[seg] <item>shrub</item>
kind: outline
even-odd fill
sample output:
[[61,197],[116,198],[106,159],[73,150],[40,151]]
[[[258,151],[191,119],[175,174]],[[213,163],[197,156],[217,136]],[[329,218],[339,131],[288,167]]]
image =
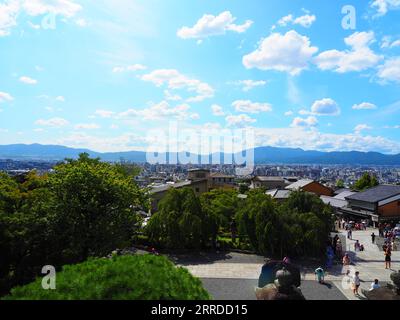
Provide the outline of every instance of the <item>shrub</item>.
[[202,285],[200,280],[194,277],[184,268],[175,266],[170,260],[162,256],[144,255],[137,255],[133,256],[120,256],[109,259],[104,258],[90,259],[80,264],[63,266],[63,271],[56,274],[56,290],[43,290],[41,284],[42,278],[37,279],[33,283],[12,289],[10,295],[3,299],[8,300],[201,300],[210,299],[209,295]]

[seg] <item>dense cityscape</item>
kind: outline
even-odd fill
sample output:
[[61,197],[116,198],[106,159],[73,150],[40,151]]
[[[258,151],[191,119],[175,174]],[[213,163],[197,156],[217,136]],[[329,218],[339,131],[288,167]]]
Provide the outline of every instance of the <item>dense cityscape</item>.
[[[315,313],[307,304],[269,303],[263,301],[383,300],[400,302],[400,0],[330,1],[249,0],[0,0],[0,311],[9,307],[12,315],[24,310],[30,320],[35,310],[41,315],[76,317],[79,305],[115,318],[120,311],[142,319],[172,319],[211,316],[252,319],[261,314],[268,317],[276,306],[279,317],[289,317],[288,311],[321,317],[336,312],[337,316],[361,317],[362,311],[392,318],[391,311],[398,313],[400,304],[382,306],[343,304],[334,309],[330,304]],[[128,303],[90,303],[90,301],[124,300]],[[41,301],[45,299],[57,309],[53,312]]]
[[[400,168],[397,166],[374,166],[342,165],[276,165],[270,164],[260,165],[256,165],[252,175],[246,176],[236,176],[235,165],[169,165],[132,163],[136,166],[140,168],[140,174],[134,178],[141,187],[157,184],[182,181],[187,179],[188,170],[201,167],[202,168],[209,169],[213,172],[217,172],[233,176],[238,182],[249,181],[252,177],[257,176],[286,177],[305,178],[320,181],[331,186],[336,186],[338,181],[342,181],[344,186],[348,187],[355,183],[365,173],[369,173],[376,177],[381,184],[400,184]],[[50,172],[58,162],[54,161],[50,162],[37,160],[25,161],[20,161],[0,159],[0,171],[4,171],[10,174],[17,174],[35,170],[40,173]]]

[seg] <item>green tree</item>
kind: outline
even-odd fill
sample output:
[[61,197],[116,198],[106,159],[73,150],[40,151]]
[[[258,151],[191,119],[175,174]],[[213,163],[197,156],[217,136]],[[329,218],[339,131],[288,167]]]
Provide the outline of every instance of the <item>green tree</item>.
[[135,211],[135,207],[140,206],[143,196],[140,190],[130,177],[120,167],[94,159],[89,158],[87,154],[81,154],[78,160],[68,160],[64,163],[55,167],[55,173],[49,176],[48,187],[54,198],[54,204],[51,215],[53,230],[56,236],[55,243],[61,251],[56,255],[62,258],[63,262],[73,262],[86,260],[90,256],[103,256],[116,248],[128,245],[132,235],[138,223],[138,216]]
[[358,191],[363,191],[365,190],[379,185],[379,183],[375,176],[371,175],[368,173],[364,173],[362,177],[354,183],[354,189]]
[[265,254],[269,253],[273,255],[277,252],[279,244],[279,222],[276,213],[276,203],[260,189],[255,189],[250,191],[244,205],[237,211],[236,219],[238,222],[239,233],[247,235],[252,246],[258,252]]
[[[308,255],[320,255],[324,252],[327,240],[333,227],[333,218],[332,220],[333,211],[329,205],[325,205],[317,195],[301,191],[294,191],[282,205],[282,211],[287,218],[287,229],[291,231],[290,236],[294,239],[287,247],[288,253]],[[286,236],[290,232],[285,232]],[[296,227],[296,231],[292,230]]]
[[290,196],[284,203],[280,204],[274,201],[270,196],[266,196],[261,190],[251,190],[244,206],[238,210],[237,217],[240,232],[248,236],[251,244],[256,251],[266,255],[281,258],[285,255],[296,256],[306,255],[313,256],[319,256],[324,252],[327,239],[332,229],[332,210],[320,200],[318,196],[301,191],[292,192]]
[[343,179],[338,179],[336,182],[336,187],[339,188],[344,188],[345,186]]
[[199,248],[206,245],[209,240],[215,238],[216,231],[213,222],[213,217],[207,215],[207,211],[203,210],[199,199],[195,194],[193,190],[189,188],[177,189],[171,188],[160,202],[158,212],[152,216],[146,228],[146,232],[149,236],[151,241],[170,248]]
[[185,268],[177,267],[165,257],[149,255],[136,255],[115,257],[111,259],[91,259],[79,264],[64,266],[62,271],[57,273],[56,282],[56,290],[43,290],[41,284],[42,279],[40,278],[30,284],[12,289],[11,294],[3,299],[8,300],[204,300],[212,298],[203,287],[200,280],[192,276]]
[[42,266],[49,264],[56,266],[83,261],[90,256],[104,256],[116,248],[128,245],[133,234],[140,222],[136,210],[145,199],[142,191],[137,187],[132,178],[115,165],[101,162],[97,159],[90,159],[87,154],[82,154],[78,160],[68,160],[55,167],[55,172],[48,175],[38,176],[35,171],[13,179],[4,173],[0,173],[0,293],[4,293],[12,286],[26,283],[32,280],[33,275],[38,274]]
[[229,230],[230,224],[236,213],[239,204],[238,193],[236,190],[215,189],[211,191],[203,194],[202,193],[200,200],[201,200],[202,208],[207,211],[210,215],[215,215],[218,220],[219,225],[226,230]]
[[239,192],[240,194],[244,194],[248,192],[249,191],[249,187],[248,184],[244,183],[240,183],[239,186]]
[[0,174],[0,255],[1,259],[0,268],[0,294],[8,291],[9,288],[16,284],[24,283],[32,279],[32,275],[38,271],[40,265],[45,261],[48,254],[49,224],[47,217],[47,209],[49,201],[49,194],[45,186],[45,177],[38,177],[34,171],[24,176],[19,176],[14,179],[4,174]]

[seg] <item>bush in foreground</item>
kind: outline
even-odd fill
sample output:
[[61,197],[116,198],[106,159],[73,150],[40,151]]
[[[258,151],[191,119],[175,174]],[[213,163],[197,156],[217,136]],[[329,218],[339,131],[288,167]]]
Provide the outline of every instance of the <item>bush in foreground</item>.
[[134,256],[121,256],[110,259],[91,259],[80,264],[64,266],[63,271],[56,273],[56,290],[44,290],[41,285],[42,279],[38,278],[32,283],[21,287],[17,287],[11,290],[11,295],[4,298],[8,300],[201,300],[210,299],[209,295],[202,285],[199,279],[195,278],[184,268],[175,266],[171,261],[164,257],[149,255],[136,255]]

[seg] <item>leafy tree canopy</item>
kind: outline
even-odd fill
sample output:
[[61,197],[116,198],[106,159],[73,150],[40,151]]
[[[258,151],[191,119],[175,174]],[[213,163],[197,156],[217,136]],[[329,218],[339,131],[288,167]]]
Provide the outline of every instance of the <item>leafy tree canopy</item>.
[[110,259],[101,258],[93,259],[78,264],[64,266],[62,271],[56,274],[56,290],[43,290],[42,285],[42,277],[30,284],[12,289],[11,294],[3,299],[8,300],[136,300],[203,300],[210,299],[210,296],[202,286],[201,281],[193,276],[185,269],[181,267],[177,267],[165,257],[149,255],[137,255],[133,256],[121,256]]
[[371,175],[368,173],[364,173],[362,177],[358,180],[355,182],[354,186],[353,186],[355,190],[359,191],[363,191],[365,190],[379,185],[379,183],[375,176]]

